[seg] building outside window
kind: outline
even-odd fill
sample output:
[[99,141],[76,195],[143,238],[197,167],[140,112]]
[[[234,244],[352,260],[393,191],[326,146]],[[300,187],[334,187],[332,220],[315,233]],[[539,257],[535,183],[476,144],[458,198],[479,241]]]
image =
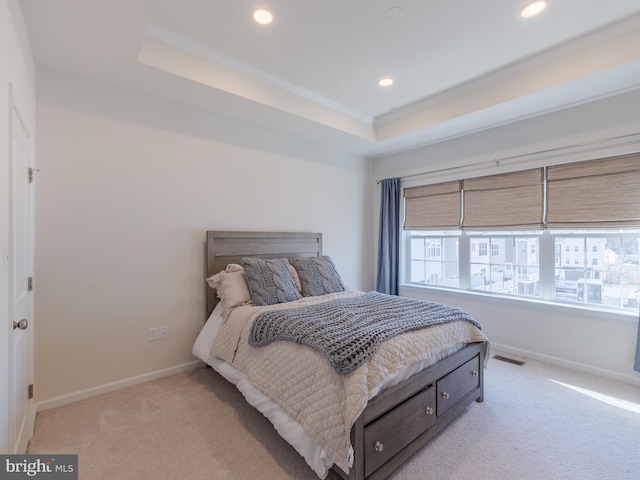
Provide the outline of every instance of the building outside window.
[[556,245],[574,245],[584,252],[582,258],[574,258],[574,267],[556,268],[556,300],[560,301],[599,304],[615,307],[637,308],[640,289],[640,259],[639,255],[640,237],[637,233],[624,233],[576,234],[569,236],[564,232],[554,237]]
[[470,232],[467,238],[471,245],[479,244],[478,252],[482,253],[487,244],[491,244],[491,251],[499,254],[486,258],[481,254],[477,256],[471,254],[470,259],[470,289],[510,294],[518,294],[528,296],[538,296],[538,270],[539,264],[537,255],[528,252],[537,250],[530,246],[536,246],[538,241],[537,237],[526,237],[506,235],[497,233],[486,236],[478,236]]
[[532,232],[463,232],[459,231],[439,232],[405,231],[405,238],[405,283],[462,289],[487,293],[535,298],[567,304],[581,304],[626,309],[637,309],[640,296],[640,230],[627,230],[590,232],[586,231],[546,231]]
[[[408,276],[410,283],[437,285],[452,287],[459,287],[459,277],[458,238],[455,234],[450,236],[442,232],[435,232],[429,235],[424,232],[415,232],[407,236],[408,243],[407,256],[409,260]],[[442,236],[434,237],[433,234]]]

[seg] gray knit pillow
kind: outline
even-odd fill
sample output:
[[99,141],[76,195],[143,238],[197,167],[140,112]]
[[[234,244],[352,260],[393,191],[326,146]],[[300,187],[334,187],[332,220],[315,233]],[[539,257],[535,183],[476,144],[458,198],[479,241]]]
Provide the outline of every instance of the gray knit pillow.
[[241,259],[241,264],[244,269],[245,276],[251,297],[252,303],[256,306],[262,306],[288,302],[302,298],[294,282],[287,259],[262,259],[251,257],[246,257]]
[[341,279],[331,258],[326,255],[321,257],[295,258],[290,261],[298,273],[301,282],[302,292],[305,297],[310,296],[315,296],[344,291],[345,287]]

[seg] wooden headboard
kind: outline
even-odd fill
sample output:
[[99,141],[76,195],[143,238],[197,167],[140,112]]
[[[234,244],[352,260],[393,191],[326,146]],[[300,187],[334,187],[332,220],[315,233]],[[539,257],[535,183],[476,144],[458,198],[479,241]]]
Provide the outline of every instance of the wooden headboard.
[[[206,246],[207,278],[225,269],[229,263],[240,263],[241,258],[246,257],[273,258],[289,258],[322,256],[322,233],[281,232],[249,232],[227,231],[207,231]],[[219,300],[216,293],[215,289],[207,287],[207,319]]]

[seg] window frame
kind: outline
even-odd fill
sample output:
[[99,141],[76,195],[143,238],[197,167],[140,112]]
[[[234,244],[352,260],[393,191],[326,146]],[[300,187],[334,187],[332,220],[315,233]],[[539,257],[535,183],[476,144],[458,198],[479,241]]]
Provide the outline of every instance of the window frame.
[[[558,265],[556,264],[557,252],[556,238],[561,237],[592,238],[600,238],[604,236],[635,236],[640,237],[640,229],[634,228],[614,228],[616,229],[580,230],[573,230],[547,229],[530,231],[486,232],[459,230],[452,230],[446,231],[446,237],[458,237],[458,287],[412,282],[408,280],[411,266],[411,260],[408,254],[410,238],[415,236],[416,231],[406,230],[401,230],[401,254],[400,285],[405,287],[448,290],[468,294],[484,295],[497,298],[509,298],[524,301],[543,302],[563,308],[585,309],[603,311],[610,311],[626,314],[637,314],[637,307],[616,306],[601,304],[563,301],[556,299],[556,269],[561,269],[573,266],[573,262],[568,266],[563,261]],[[489,245],[489,238],[522,236],[523,237],[539,237],[538,247],[539,291],[539,296],[527,296],[515,293],[500,293],[471,289],[471,237],[487,236],[487,241]],[[421,236],[436,238],[442,238],[442,232],[418,231]],[[591,252],[582,252],[587,259]]]
[[[402,279],[406,279],[406,276],[412,271],[411,266],[412,262],[420,261],[426,263],[437,264],[454,263],[441,260],[431,260],[434,256],[429,255],[427,250],[436,249],[438,254],[434,257],[441,257],[443,248],[443,240],[446,238],[455,238],[459,235],[455,233],[451,234],[450,231],[436,231],[438,232],[426,231],[417,235],[409,235],[408,232],[417,232],[414,230],[401,230],[402,244],[400,251],[403,265],[400,269],[400,274]],[[409,254],[411,241],[417,238],[424,240],[424,258],[412,258]],[[425,283],[401,280],[401,284],[405,283],[415,285],[443,286],[426,282],[426,276],[427,268],[425,270]],[[458,245],[456,252],[458,259],[458,272],[457,277],[460,278],[459,268],[460,262],[459,257],[460,253]],[[435,247],[430,243],[432,239],[438,240],[439,246]],[[458,287],[447,287],[457,289]]]

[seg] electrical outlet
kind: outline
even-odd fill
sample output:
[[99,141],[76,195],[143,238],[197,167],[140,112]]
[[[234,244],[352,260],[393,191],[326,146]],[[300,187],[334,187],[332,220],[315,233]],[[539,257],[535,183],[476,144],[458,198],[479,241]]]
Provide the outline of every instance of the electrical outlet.
[[169,335],[169,327],[167,326],[160,326],[158,330],[158,338],[161,339],[167,339]]
[[148,341],[156,341],[158,338],[158,328],[156,327],[152,327],[154,328],[149,328],[148,333]]

